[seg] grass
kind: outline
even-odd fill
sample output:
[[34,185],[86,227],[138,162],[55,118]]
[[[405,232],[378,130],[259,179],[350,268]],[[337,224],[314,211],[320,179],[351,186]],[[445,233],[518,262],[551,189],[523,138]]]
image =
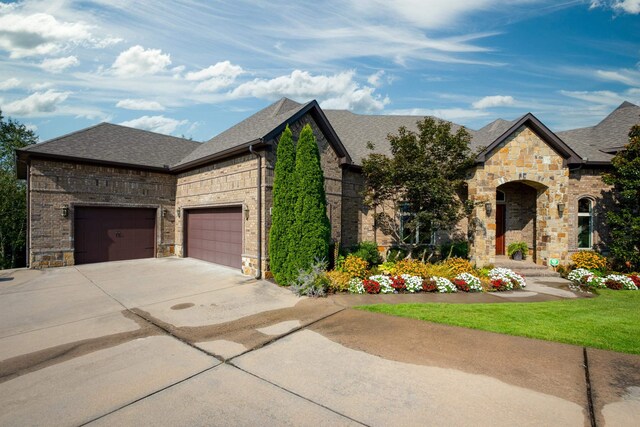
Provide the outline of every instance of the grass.
[[600,290],[598,296],[590,299],[565,300],[536,303],[459,304],[434,303],[418,304],[402,304],[396,305],[382,304],[356,307],[362,310],[494,332],[540,339],[635,354],[640,354],[640,291],[622,291]]

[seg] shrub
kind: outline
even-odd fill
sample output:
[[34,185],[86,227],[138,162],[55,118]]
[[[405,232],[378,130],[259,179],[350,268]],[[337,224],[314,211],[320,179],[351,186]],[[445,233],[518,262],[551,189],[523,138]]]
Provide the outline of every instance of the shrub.
[[602,271],[606,270],[607,265],[607,261],[605,257],[593,251],[580,251],[575,253],[571,257],[572,261],[576,268],[581,268],[591,270],[598,270]]
[[380,264],[381,260],[380,254],[376,242],[365,241],[360,243],[356,246],[350,251],[353,255],[357,256],[365,260],[371,266]]
[[520,275],[507,268],[494,268],[489,271],[488,275],[492,282],[495,280],[500,280],[504,282],[510,282],[511,284],[510,289],[518,289],[526,287],[526,282],[523,276]]
[[476,277],[469,273],[464,272],[457,275],[453,281],[453,282],[459,290],[466,292],[478,292],[483,290],[480,279]]
[[329,280],[329,289],[335,292],[341,292],[349,290],[349,282],[352,276],[348,273],[342,271],[334,270],[326,273]]
[[391,284],[392,288],[398,292],[402,291],[406,289],[406,282],[403,276],[392,276],[391,279]]
[[298,275],[291,288],[293,292],[300,296],[318,297],[325,296],[330,283],[330,281],[326,274],[327,261],[323,260],[316,260],[308,270],[300,270]]
[[469,253],[469,245],[467,241],[456,241],[452,242],[446,243],[440,246],[440,252],[442,257],[449,257],[449,256],[462,258],[467,260]]
[[522,255],[522,259],[526,259],[526,257],[528,254],[528,246],[526,242],[520,241],[518,242],[514,242],[508,245],[507,252],[508,256],[512,259],[515,254],[515,253],[520,252]]
[[362,281],[362,285],[364,289],[365,292],[371,294],[375,294],[379,293],[381,288],[380,284],[376,281],[374,280],[366,279]]
[[463,273],[468,273],[474,270],[473,266],[472,266],[471,262],[465,259],[454,257],[455,258],[450,258],[446,260],[442,263],[445,267],[449,269],[451,275],[457,275]]
[[571,271],[571,267],[564,264],[561,264],[557,266],[556,271],[561,277],[566,279]]
[[306,269],[317,259],[327,259],[329,254],[329,246],[331,239],[331,231],[326,209],[326,195],[324,185],[325,181],[321,166],[318,145],[310,125],[306,124],[301,131],[298,140],[296,150],[296,161],[294,174],[296,185],[295,224],[288,231],[292,243],[289,250],[287,261],[292,267],[300,269]]
[[378,266],[378,269],[384,274],[392,275],[396,274],[396,267],[395,262],[386,261]]
[[277,149],[277,159],[274,172],[272,219],[272,225],[269,232],[269,246],[270,268],[277,283],[282,284],[289,284],[295,277],[295,272],[288,263],[288,255],[291,245],[295,244],[291,239],[289,232],[295,223],[296,182],[294,177],[295,161],[295,148],[293,143],[291,130],[287,126],[281,136]]
[[386,260],[390,262],[396,262],[405,259],[408,253],[407,251],[401,248],[397,247],[391,247],[388,251]]
[[512,282],[508,279],[504,278],[496,278],[491,280],[490,284],[491,283],[493,290],[500,291],[505,291],[512,290],[513,286]]
[[455,275],[451,271],[449,267],[443,264],[427,264],[425,267],[425,278],[433,277],[434,276],[443,277],[449,279],[453,278]]
[[350,275],[351,278],[358,278],[362,279],[366,277],[367,269],[368,265],[366,261],[361,258],[351,254],[346,257],[341,270]]
[[633,281],[633,280],[628,277],[622,275],[616,274],[610,274],[603,279],[607,288],[617,290],[638,290],[638,288]]
[[413,293],[418,292],[423,289],[423,280],[421,277],[417,276],[405,275],[401,276],[405,283],[405,287],[408,292]]
[[395,269],[396,269],[395,273],[399,275],[408,274],[408,275],[419,276],[423,278],[427,278],[427,268],[425,264],[418,260],[410,259],[404,259],[395,263]]

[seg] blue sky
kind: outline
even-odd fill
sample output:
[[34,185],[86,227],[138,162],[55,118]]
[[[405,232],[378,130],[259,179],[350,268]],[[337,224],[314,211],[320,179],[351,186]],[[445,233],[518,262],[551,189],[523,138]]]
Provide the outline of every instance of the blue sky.
[[530,111],[554,130],[594,125],[624,100],[640,105],[640,0],[583,1],[505,0],[420,0],[262,1],[30,0],[0,3],[0,109],[6,115],[32,126],[43,140],[106,121],[205,141],[284,95],[301,102],[316,98],[323,108],[348,109],[358,113],[434,115],[476,129],[497,118],[512,119]]

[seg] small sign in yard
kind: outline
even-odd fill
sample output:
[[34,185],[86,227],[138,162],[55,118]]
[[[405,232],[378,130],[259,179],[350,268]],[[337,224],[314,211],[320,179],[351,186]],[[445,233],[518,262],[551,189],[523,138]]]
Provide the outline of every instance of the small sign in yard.
[[555,258],[551,258],[550,260],[549,258],[549,265],[553,267],[557,267],[559,264],[559,260]]

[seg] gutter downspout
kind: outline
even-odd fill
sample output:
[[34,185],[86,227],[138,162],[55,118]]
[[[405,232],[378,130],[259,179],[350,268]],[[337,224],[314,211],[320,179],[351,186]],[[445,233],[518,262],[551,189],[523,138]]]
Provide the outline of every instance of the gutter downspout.
[[26,222],[27,220],[25,238],[26,236],[25,247],[26,252],[25,259],[25,264],[27,268],[31,268],[30,257],[30,250],[31,228],[31,219],[30,212],[31,214],[30,199],[30,187],[31,183],[30,176],[30,162],[27,162],[26,165],[27,169],[26,180]]
[[[262,188],[262,178],[261,174],[262,164],[262,158],[260,154],[254,151],[252,143],[249,147],[249,152],[257,157],[257,176],[256,180],[257,190],[257,257],[257,270],[255,278],[260,280],[262,275],[261,269],[262,255],[262,196],[261,192]],[[259,143],[263,143],[261,138]]]

